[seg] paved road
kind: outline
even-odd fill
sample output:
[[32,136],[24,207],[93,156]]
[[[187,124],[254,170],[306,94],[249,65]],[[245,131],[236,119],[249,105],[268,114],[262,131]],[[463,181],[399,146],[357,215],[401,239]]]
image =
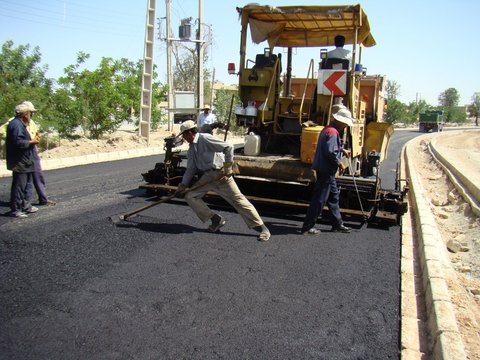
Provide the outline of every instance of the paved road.
[[[361,227],[349,235],[330,233],[326,224],[319,225],[324,230],[319,237],[302,237],[298,232],[304,214],[291,213],[280,216],[267,208],[261,208],[261,213],[274,234],[268,243],[260,243],[236,214],[221,206],[218,211],[229,220],[221,234],[209,234],[183,203],[159,205],[128,221],[113,225],[107,217],[142,206],[146,200],[137,188],[142,182],[139,174],[151,168],[156,159],[150,157],[50,171],[46,173],[50,195],[60,202],[53,208],[45,208],[30,218],[15,220],[0,216],[0,358],[11,359],[226,359],[399,359],[399,287],[400,229],[397,225],[387,228]],[[397,132],[393,137],[390,158],[382,167],[383,187],[393,187],[395,165],[401,144],[418,132]],[[6,213],[10,178],[0,179],[0,213]]]

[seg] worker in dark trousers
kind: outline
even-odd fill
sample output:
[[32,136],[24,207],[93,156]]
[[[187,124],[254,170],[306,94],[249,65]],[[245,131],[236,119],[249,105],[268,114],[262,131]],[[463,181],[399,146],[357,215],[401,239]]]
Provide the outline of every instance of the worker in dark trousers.
[[[41,160],[39,156],[38,150],[36,144],[32,147],[34,162],[33,185],[38,195],[39,201],[39,205],[53,206],[56,205],[56,202],[49,199],[46,192],[46,184],[41,165]],[[29,132],[31,139],[41,136],[40,135],[39,129],[31,117],[26,127],[28,132]],[[11,121],[12,121],[16,118],[13,117],[0,127],[0,137],[6,137],[7,128]],[[25,101],[16,107],[16,109],[23,107],[31,109],[35,109],[34,105],[30,101]],[[18,112],[16,115],[19,116]],[[33,117],[34,112],[32,112]]]
[[7,169],[12,170],[12,181],[10,202],[11,216],[18,218],[22,218],[27,217],[27,214],[35,213],[39,209],[31,205],[34,165],[33,147],[40,142],[38,136],[32,139],[27,129],[31,116],[36,110],[31,103],[29,104],[22,103],[15,108],[17,116],[8,124],[6,139],[6,151]]
[[351,228],[345,226],[342,221],[339,204],[339,190],[336,183],[335,174],[339,168],[342,172],[345,168],[340,159],[342,153],[350,157],[350,152],[342,149],[340,134],[346,127],[353,125],[353,119],[350,111],[344,105],[334,105],[332,109],[331,123],[322,130],[319,137],[313,163],[312,168],[316,173],[316,181],[311,201],[302,228],[303,235],[316,235],[321,232],[315,226],[317,219],[321,213],[323,208],[327,203],[332,219],[332,231],[336,231],[344,233],[350,232]]

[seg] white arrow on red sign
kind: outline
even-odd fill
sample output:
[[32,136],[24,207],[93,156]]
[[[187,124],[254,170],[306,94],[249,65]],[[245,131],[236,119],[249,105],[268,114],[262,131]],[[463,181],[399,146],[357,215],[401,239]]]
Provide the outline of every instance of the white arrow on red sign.
[[347,72],[343,70],[320,70],[318,79],[319,85],[319,93],[325,95],[331,95],[332,93],[336,96],[344,96],[346,93],[346,84]]

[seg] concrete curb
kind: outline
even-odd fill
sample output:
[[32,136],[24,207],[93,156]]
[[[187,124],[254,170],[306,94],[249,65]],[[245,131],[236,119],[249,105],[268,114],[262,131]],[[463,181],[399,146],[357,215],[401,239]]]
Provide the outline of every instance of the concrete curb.
[[[421,273],[419,264],[415,230],[412,224],[412,211],[411,200],[407,212],[402,218],[401,233],[401,247],[400,270],[401,274],[400,305],[400,358],[403,360],[411,360],[426,359],[429,352],[426,327],[426,316],[424,307],[420,305],[423,301],[423,295]],[[402,149],[400,159],[400,179],[407,179],[405,155],[405,145]]]
[[[131,158],[155,155],[160,155],[165,152],[163,147],[152,147],[132,149],[114,152],[99,153],[82,155],[78,156],[54,159],[41,159],[42,171],[90,164],[104,162],[127,159]],[[11,171],[6,169],[6,160],[0,160],[0,177],[4,177],[11,176]],[[235,145],[243,143],[243,138],[235,137],[232,139],[226,139]]]
[[[161,154],[164,152],[163,147],[152,147],[150,148],[145,148],[125,150],[116,152],[97,153],[71,157],[54,159],[41,159],[42,169],[43,171],[68,167],[77,166],[123,159]],[[7,170],[5,160],[0,160],[0,177],[11,176],[11,171]]]
[[[410,182],[409,201],[414,210],[418,257],[421,269],[421,275],[426,307],[427,327],[429,335],[429,351],[434,359],[467,359],[462,339],[458,328],[454,311],[447,285],[444,270],[451,267],[442,239],[429,205],[424,196],[424,189],[417,175],[413,165],[408,161],[416,155],[407,142],[405,154],[407,172]],[[421,140],[422,136],[414,140]]]

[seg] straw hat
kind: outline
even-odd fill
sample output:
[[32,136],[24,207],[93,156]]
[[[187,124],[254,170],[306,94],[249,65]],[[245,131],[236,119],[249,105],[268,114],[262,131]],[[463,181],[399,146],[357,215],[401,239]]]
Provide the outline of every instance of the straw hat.
[[35,112],[37,111],[32,103],[28,101],[25,101],[15,107],[15,112],[19,114],[21,114],[27,112]]
[[335,105],[333,106],[332,107],[332,117],[336,120],[348,126],[353,126],[354,122],[354,120],[350,111],[348,108],[343,105]]
[[184,132],[194,129],[198,128],[197,127],[196,123],[192,120],[188,120],[184,122],[183,122],[180,127],[180,135],[183,135]]

